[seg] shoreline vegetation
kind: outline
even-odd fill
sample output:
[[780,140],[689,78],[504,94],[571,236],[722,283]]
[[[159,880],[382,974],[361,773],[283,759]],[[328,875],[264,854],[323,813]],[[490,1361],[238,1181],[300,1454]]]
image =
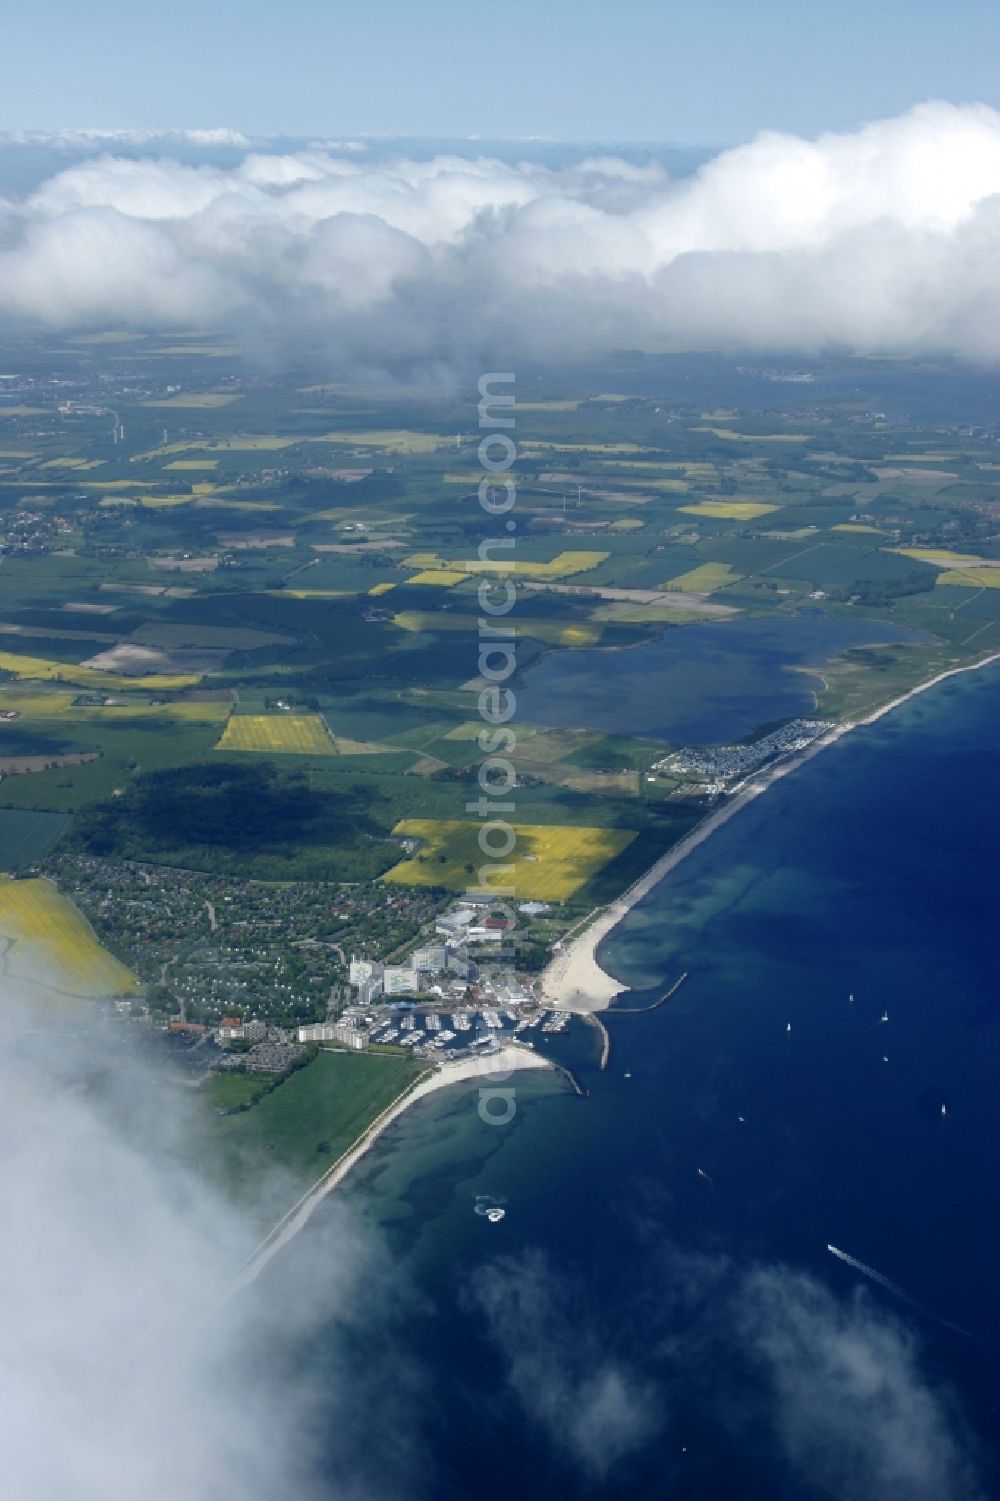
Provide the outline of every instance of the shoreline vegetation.
[[905,703],[952,677],[978,670],[1000,661],[1000,652],[992,652],[981,660],[947,669],[860,718],[844,719],[800,752],[750,780],[724,804],[712,811],[626,890],[563,946],[542,973],[540,998],[545,1005],[584,1015],[607,1011],[616,998],[631,988],[607,972],[597,960],[597,949],[626,916],[692,852],[747,805],[768,791],[770,787],[854,730],[873,724]]
[[565,1077],[570,1077],[552,1061],[520,1044],[510,1043],[493,1054],[442,1063],[418,1076],[365,1129],[355,1141],[298,1200],[270,1230],[237,1274],[230,1296],[251,1284],[279,1252],[304,1228],[323,1199],[340,1185],[386,1130],[417,1101],[451,1085],[479,1079],[485,1087],[498,1077],[505,1078],[516,1071],[545,1068]]

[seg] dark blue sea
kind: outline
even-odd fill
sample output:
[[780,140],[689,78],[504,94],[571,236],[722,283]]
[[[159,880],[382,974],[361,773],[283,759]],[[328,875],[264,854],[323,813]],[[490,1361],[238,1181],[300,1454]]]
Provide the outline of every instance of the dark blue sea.
[[[350,1311],[322,1327],[309,1351],[322,1404],[316,1423],[332,1485],[348,1474],[364,1495],[457,1498],[733,1498],[737,1501],[963,1501],[1000,1496],[995,1439],[1000,1348],[998,1153],[1000,1146],[1000,1011],[996,914],[1000,810],[1000,673],[994,668],[950,680],[825,752],[725,825],[638,907],[602,950],[602,962],[637,988],[623,1000],[634,1007],[655,1000],[685,970],[690,977],[672,1001],[646,1014],[610,1015],[611,1065],[599,1073],[595,1032],[579,1021],[552,1048],[591,1092],[583,1099],[539,1073],[515,1075],[517,1113],[503,1128],[479,1120],[474,1090],[458,1087],[412,1109],[370,1154],[338,1204],[327,1205],[273,1271],[288,1288],[351,1216],[375,1247]],[[502,1203],[507,1217],[495,1225],[476,1212],[477,1201]]]

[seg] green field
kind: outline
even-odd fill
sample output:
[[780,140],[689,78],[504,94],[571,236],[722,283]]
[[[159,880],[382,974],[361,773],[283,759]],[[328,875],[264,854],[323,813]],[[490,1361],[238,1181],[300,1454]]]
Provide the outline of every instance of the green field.
[[43,858],[58,842],[71,821],[65,814],[10,808],[0,808],[0,871],[10,873]]
[[[421,1074],[422,1067],[406,1056],[373,1053],[364,1055],[323,1051],[248,1110],[232,1115],[209,1114],[204,1125],[204,1148],[213,1154],[222,1171],[244,1195],[252,1192],[257,1181],[271,1172],[290,1175],[301,1188],[307,1187],[347,1150],[378,1114]],[[206,1095],[206,1106],[218,1108],[213,1094],[220,1086],[211,1084]]]
[[204,1096],[217,1111],[236,1112],[257,1102],[274,1084],[276,1075],[265,1073],[248,1073],[240,1071],[213,1072],[204,1087]]

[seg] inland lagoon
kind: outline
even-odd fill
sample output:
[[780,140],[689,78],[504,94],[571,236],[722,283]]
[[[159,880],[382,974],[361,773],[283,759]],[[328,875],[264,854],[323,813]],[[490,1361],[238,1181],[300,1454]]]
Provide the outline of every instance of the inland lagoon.
[[855,648],[928,640],[919,630],[863,619],[829,618],[818,612],[779,618],[742,619],[670,628],[653,640],[622,650],[589,649],[548,654],[527,670],[518,692],[518,717],[527,722],[622,733],[692,745],[726,743],[746,737],[762,724],[816,712],[820,678],[801,668],[818,672],[835,656]]

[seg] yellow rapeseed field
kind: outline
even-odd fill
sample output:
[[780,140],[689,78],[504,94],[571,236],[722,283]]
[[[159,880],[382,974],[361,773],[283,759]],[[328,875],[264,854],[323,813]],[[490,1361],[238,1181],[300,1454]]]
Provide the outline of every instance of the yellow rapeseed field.
[[938,586],[947,586],[982,589],[1000,589],[1000,568],[990,568],[980,567],[958,569],[940,573],[935,581]]
[[895,548],[890,550],[904,556],[930,564],[945,567],[953,566],[960,567],[964,564],[979,564],[984,560],[977,555],[936,548]]
[[737,574],[729,563],[708,562],[686,572],[670,580],[666,585],[666,589],[694,592],[709,593],[738,581],[743,575]]
[[446,561],[436,554],[427,552],[416,553],[404,560],[405,566],[426,570],[440,570],[465,574],[488,573],[507,574],[512,573],[532,578],[559,579],[590,570],[598,566],[608,558],[610,553],[586,550],[562,552],[547,562],[520,560],[515,557],[504,557],[488,560],[473,559]]
[[503,884],[513,885],[518,899],[561,901],[570,897],[635,838],[635,831],[609,828],[515,824],[516,843],[510,855],[494,862],[479,849],[479,823],[452,820],[406,819],[394,826],[393,835],[421,839],[420,849],[384,874],[383,881],[416,886],[438,886],[461,891],[477,883],[478,877],[466,868],[471,865],[476,874],[485,863],[513,864],[514,872]]
[[242,715],[230,717],[221,738],[215,748],[222,751],[254,752],[297,755],[335,755],[336,751],[332,738],[322,717],[317,714],[277,714],[273,715]]
[[123,676],[55,660],[26,656],[0,651],[0,668],[18,677],[42,681],[63,681],[85,687],[99,689],[112,693],[132,689],[155,691],[176,691],[195,686],[201,679],[201,675],[174,675],[156,674],[140,677]]
[[67,469],[77,471],[91,470],[102,466],[106,461],[93,459],[89,460],[77,457],[59,457],[43,462],[39,467],[43,469]]
[[232,708],[229,699],[177,700],[161,704],[117,700],[110,704],[77,704],[73,701],[78,695],[72,690],[65,691],[43,692],[33,685],[17,686],[0,686],[0,709],[15,711],[26,720],[46,720],[70,717],[79,720],[93,720],[113,723],[117,720],[151,719],[172,720],[195,724],[222,723],[228,716]]
[[77,908],[46,879],[16,880],[0,877],[0,936],[11,943],[2,959],[2,972],[12,979],[47,985],[63,997],[84,998],[139,994],[143,988],[130,970],[102,948],[87,922]]
[[[561,621],[557,619],[518,619],[512,622],[517,637],[530,637],[550,645],[573,647],[589,647],[597,645],[603,632],[603,625],[592,620]],[[413,611],[401,611],[393,616],[394,625],[411,632],[464,632],[475,638],[478,628],[478,617],[466,614]]]
[[466,580],[468,576],[464,571],[460,572],[442,568],[429,568],[421,571],[404,580],[405,584],[450,587]]
[[717,519],[752,520],[780,509],[776,505],[760,502],[713,500],[706,500],[678,508],[684,513]]

